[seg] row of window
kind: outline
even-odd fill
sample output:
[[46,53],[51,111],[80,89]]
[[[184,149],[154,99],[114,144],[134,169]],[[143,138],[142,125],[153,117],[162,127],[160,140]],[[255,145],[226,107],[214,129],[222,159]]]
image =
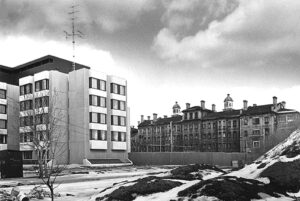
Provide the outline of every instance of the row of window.
[[120,94],[121,95],[125,95],[126,91],[125,90],[125,86],[113,83],[111,83],[111,93]]
[[0,99],[6,99],[6,90],[2,89],[0,89]]
[[[48,96],[44,96],[44,97],[35,98],[35,108],[48,107],[49,105],[49,98]],[[24,111],[33,109],[33,101],[31,100],[27,100],[25,101],[21,101],[20,104],[20,111]]]
[[126,126],[126,117],[113,115],[111,117],[111,125],[122,126]]
[[[101,113],[90,112],[90,123],[96,123],[105,124],[107,123],[106,116],[108,115]],[[111,115],[111,125],[122,126],[126,126],[126,117],[121,116]]]
[[[97,140],[106,141],[107,139],[107,131],[101,130],[90,129],[90,140]],[[126,141],[126,134],[127,133],[123,132],[112,131],[111,136],[111,140],[114,141]]]
[[[49,121],[48,116],[49,118],[48,114],[37,114],[39,115],[35,115],[35,124],[47,124]],[[33,116],[27,116],[23,117],[20,117],[20,127],[28,126],[32,126],[34,124],[33,121]]]
[[112,99],[111,102],[111,109],[120,110],[125,111],[126,106],[125,101],[123,101]]
[[[260,125],[260,119],[258,116],[257,118],[253,118],[252,121],[252,125]],[[270,120],[269,121],[269,117],[264,117],[264,124],[267,125],[268,125]],[[244,125],[248,125],[249,123],[249,119],[248,118],[244,118]]]
[[106,81],[90,77],[89,80],[89,88],[97,89],[99,90],[106,91]]
[[104,97],[93,95],[89,95],[89,103],[91,106],[95,106],[104,107],[105,109],[106,105],[106,98]]
[[[47,79],[43,79],[45,80],[36,81],[35,84],[35,92],[41,91],[44,90],[49,90],[49,80]],[[32,92],[32,84],[30,83],[28,84],[27,84],[20,86],[20,95],[22,95],[31,94]]]
[[[28,142],[33,142],[34,137],[33,132],[28,132],[24,133],[20,133],[20,141],[21,143]],[[50,139],[49,134],[49,132],[45,131],[36,131],[36,139],[40,141],[45,141],[49,139]]]
[[[102,107],[106,108],[106,98],[104,97],[93,95],[89,95],[89,103],[91,106],[95,106]],[[125,101],[115,100],[116,99],[111,99],[111,109],[120,110],[125,111],[126,106]]]

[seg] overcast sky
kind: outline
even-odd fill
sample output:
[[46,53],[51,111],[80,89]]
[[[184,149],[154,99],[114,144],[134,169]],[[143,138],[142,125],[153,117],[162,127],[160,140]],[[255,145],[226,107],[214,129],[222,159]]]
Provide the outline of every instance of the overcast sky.
[[[276,95],[279,101],[287,101],[287,107],[300,110],[300,1],[294,0],[247,0],[243,1],[233,0],[97,0],[76,0],[79,12],[76,24],[78,29],[85,34],[85,38],[77,40],[76,55],[77,62],[88,65],[96,70],[126,78],[128,82],[128,105],[131,109],[131,124],[136,125],[141,115],[150,116],[157,112],[158,116],[171,115],[173,105],[177,100],[184,110],[186,101],[193,105],[199,105],[201,100],[205,100],[208,108],[214,103],[219,111],[223,109],[223,100],[229,92],[234,101],[234,109],[241,109],[243,99],[249,100],[249,105],[255,104],[267,104],[272,102],[272,96]],[[47,0],[0,0],[0,64],[12,67],[48,54],[68,59],[72,58],[71,40],[66,40],[63,31],[71,31],[71,26],[68,14],[73,1]]]

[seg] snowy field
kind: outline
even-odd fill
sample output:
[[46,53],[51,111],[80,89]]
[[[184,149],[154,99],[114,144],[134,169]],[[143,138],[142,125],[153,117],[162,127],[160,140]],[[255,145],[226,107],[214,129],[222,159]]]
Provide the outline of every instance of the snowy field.
[[[140,168],[130,167],[114,168],[107,170],[95,171],[91,171],[87,174],[72,174],[58,177],[58,184],[55,190],[55,193],[59,193],[62,197],[56,197],[55,200],[58,201],[82,201],[89,200],[103,190],[108,187],[109,187],[115,183],[119,183],[123,181],[131,181],[148,176],[154,174],[161,175],[161,174],[169,171],[171,167],[165,166],[167,167],[138,167]],[[6,190],[10,192],[13,186],[15,186],[18,184],[26,184],[17,187],[24,193],[28,193],[36,186],[41,186],[48,191],[48,190],[45,186],[40,184],[41,180],[34,178],[26,178],[24,179],[6,179],[0,180],[0,186],[7,185],[11,187],[1,188],[1,190]],[[50,200],[50,198],[43,199],[46,201]],[[34,200],[39,200],[37,199],[31,199]],[[65,195],[69,194],[69,196]]]
[[[300,129],[290,135],[287,139],[263,155],[252,163],[239,170],[230,172],[221,169],[215,166],[204,164],[197,164],[182,166],[151,166],[137,167],[133,166],[125,167],[118,167],[99,169],[83,168],[77,167],[64,172],[65,175],[57,177],[58,186],[55,189],[55,193],[61,195],[55,198],[56,201],[109,201],[113,200],[140,201],[168,201],[172,200],[183,201],[193,200],[200,201],[215,201],[219,200],[230,201],[234,200],[243,201],[285,201],[300,200]],[[0,180],[0,190],[5,190],[10,192],[13,187],[18,186],[21,191],[26,194],[30,192],[34,187],[39,186],[48,191],[38,178],[21,178],[19,179],[6,179]],[[50,200],[50,198],[45,198],[46,201]],[[30,199],[34,201],[39,199]]]

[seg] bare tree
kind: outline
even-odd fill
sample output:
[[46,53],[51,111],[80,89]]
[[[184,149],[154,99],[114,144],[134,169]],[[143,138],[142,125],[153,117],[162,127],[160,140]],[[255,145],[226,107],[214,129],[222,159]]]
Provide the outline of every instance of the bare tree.
[[28,144],[36,154],[39,172],[39,178],[41,178],[44,184],[49,188],[51,196],[51,200],[54,200],[54,193],[56,178],[66,167],[66,154],[68,149],[67,142],[67,129],[68,125],[66,120],[67,112],[66,108],[62,108],[61,97],[64,97],[55,91],[50,94],[48,93],[40,93],[39,97],[34,97],[34,99],[30,99],[22,105],[20,106],[22,111],[22,106],[32,109],[30,110],[25,110],[22,114],[20,121],[22,131],[26,137],[30,139]]

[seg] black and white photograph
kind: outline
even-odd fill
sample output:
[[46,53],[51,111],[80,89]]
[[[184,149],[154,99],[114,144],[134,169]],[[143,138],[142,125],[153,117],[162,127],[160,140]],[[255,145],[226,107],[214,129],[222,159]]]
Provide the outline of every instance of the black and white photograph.
[[295,0],[44,0],[0,0],[0,201],[223,201],[300,201],[300,1]]

